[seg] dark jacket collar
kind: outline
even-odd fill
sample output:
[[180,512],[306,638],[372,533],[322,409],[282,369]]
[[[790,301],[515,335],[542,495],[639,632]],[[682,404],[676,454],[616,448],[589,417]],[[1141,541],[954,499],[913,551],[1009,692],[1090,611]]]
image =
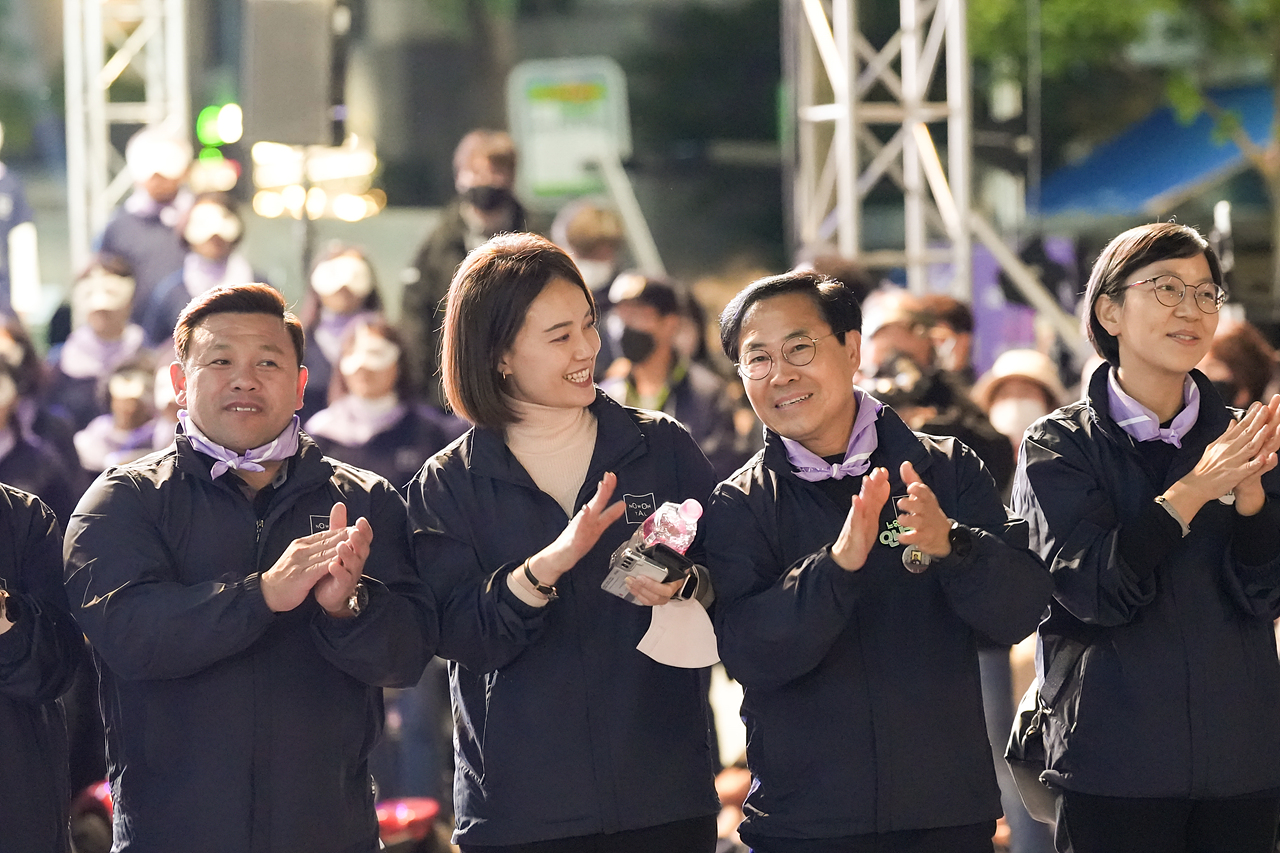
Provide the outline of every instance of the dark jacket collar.
[[[588,408],[597,420],[597,437],[585,483],[594,483],[606,472],[617,468],[644,452],[648,446],[644,435],[629,411],[597,387],[596,398]],[[510,482],[533,489],[537,488],[528,473],[506,445],[504,431],[497,429],[476,427],[472,433],[470,441],[462,446],[466,465],[474,474]]]
[[[1205,446],[1225,430],[1233,416],[1239,417],[1239,411],[1229,408],[1217,390],[1203,373],[1194,368],[1189,372],[1200,393],[1200,409],[1196,423],[1183,443],[1184,448]],[[1105,362],[1094,371],[1089,381],[1086,401],[1097,426],[1126,446],[1132,446],[1134,442],[1130,436],[1119,427],[1111,416],[1108,383],[1111,365]]]

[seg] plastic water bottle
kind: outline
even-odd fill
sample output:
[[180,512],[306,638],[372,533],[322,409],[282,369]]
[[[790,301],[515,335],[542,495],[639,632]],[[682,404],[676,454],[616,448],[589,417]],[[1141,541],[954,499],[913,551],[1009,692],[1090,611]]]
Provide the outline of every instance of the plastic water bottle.
[[644,545],[651,545],[657,542],[661,542],[679,553],[684,554],[695,538],[698,520],[704,511],[701,505],[696,499],[690,498],[679,504],[669,501],[664,503],[642,523],[642,534]]

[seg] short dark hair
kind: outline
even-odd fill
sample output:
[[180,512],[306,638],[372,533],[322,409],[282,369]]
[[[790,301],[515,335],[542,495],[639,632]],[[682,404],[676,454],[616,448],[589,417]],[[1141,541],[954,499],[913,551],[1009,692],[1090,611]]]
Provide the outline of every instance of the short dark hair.
[[459,142],[454,151],[453,164],[455,176],[470,164],[474,158],[484,158],[494,171],[510,177],[515,175],[517,156],[514,140],[506,131],[487,129],[475,129],[466,134]]
[[731,361],[737,363],[742,323],[746,313],[756,303],[766,299],[790,293],[803,293],[811,298],[842,345],[845,341],[845,332],[861,332],[862,314],[858,298],[850,287],[839,281],[810,270],[796,270],[790,272],[757,280],[749,284],[730,301],[720,315],[720,338],[723,351]]
[[1202,254],[1206,257],[1213,281],[1220,288],[1225,288],[1221,265],[1214,250],[1195,228],[1172,222],[1162,222],[1139,226],[1128,230],[1113,238],[1102,251],[1094,264],[1087,284],[1083,303],[1086,311],[1082,324],[1086,335],[1096,352],[1114,366],[1119,366],[1119,345],[1117,339],[1105,330],[1096,316],[1094,309],[1099,298],[1105,296],[1122,305],[1127,292],[1124,280],[1136,270],[1158,261],[1176,258],[1188,258]]
[[303,329],[297,317],[289,311],[282,295],[274,288],[262,283],[250,283],[217,287],[192,299],[179,316],[173,333],[175,350],[179,360],[185,363],[190,350],[191,337],[196,327],[209,316],[226,313],[263,314],[278,318],[282,321],[291,338],[299,367],[303,364],[305,341]]
[[443,328],[441,361],[445,396],[455,412],[480,427],[499,429],[519,420],[503,393],[497,364],[511,348],[523,324],[530,305],[553,278],[565,279],[581,289],[595,318],[596,305],[575,264],[564,251],[545,238],[529,233],[510,233],[497,236],[470,252],[455,274],[448,290]]

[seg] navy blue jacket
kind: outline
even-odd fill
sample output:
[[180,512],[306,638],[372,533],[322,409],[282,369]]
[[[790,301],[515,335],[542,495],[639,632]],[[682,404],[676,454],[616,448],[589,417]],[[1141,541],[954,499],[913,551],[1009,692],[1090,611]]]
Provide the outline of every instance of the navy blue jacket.
[[[754,780],[740,831],[744,839],[818,839],[964,825],[998,818],[1001,808],[984,722],[976,634],[1014,644],[1033,630],[1051,594],[1049,573],[1026,547],[1026,524],[1008,517],[991,477],[975,454],[956,439],[915,434],[886,405],[876,423],[879,444],[869,463],[889,470],[891,497],[881,512],[879,538],[860,571],[844,571],[829,553],[849,511],[816,485],[795,477],[778,434],[766,429],[765,448],[716,491],[706,515],[706,555],[716,593],[715,622],[725,669],[744,687],[742,714],[748,730],[747,758]],[[897,472],[903,460],[910,461],[949,517],[972,529],[973,545],[966,557],[953,554],[915,575],[903,568],[893,500],[907,494]]]
[[[94,650],[107,733],[108,766],[115,809],[115,850],[133,853],[307,851],[311,853],[374,853],[378,834],[367,757],[383,723],[382,688],[414,685],[435,648],[436,608],[411,566],[404,503],[391,485],[371,473],[326,459],[307,437],[262,519],[229,478],[210,479],[209,457],[196,453],[181,431],[168,449],[104,472],[82,499],[69,525],[65,544],[66,584],[73,606]],[[366,516],[375,532],[363,579],[370,593],[367,609],[353,619],[332,619],[310,596],[292,612],[272,613],[262,596],[260,580],[294,539],[325,528],[333,502],[345,501],[350,521]]]
[[[1160,493],[1195,467],[1207,445],[1225,430],[1232,414],[1202,373],[1192,371],[1202,398],[1197,424],[1185,438],[1162,482],[1153,481],[1131,437],[1111,419],[1107,391],[1107,365],[1093,375],[1087,398],[1060,409],[1034,424],[1025,436],[1013,492],[1013,509],[1029,521],[1031,544],[1049,564],[1056,588],[1049,615],[1039,631],[1041,671],[1047,671],[1068,637],[1091,643],[1059,698],[1046,733],[1050,779],[1067,790],[1106,796],[1184,798],[1226,797],[1280,787],[1280,671],[1272,622],[1280,613],[1280,558],[1258,566],[1242,565],[1232,552],[1237,515],[1232,507],[1212,500],[1193,517],[1190,533],[1144,578],[1121,558],[1117,540],[1125,524],[1134,522]],[[1280,470],[1263,477],[1269,505],[1280,499]]]
[[651,611],[601,590],[610,555],[661,502],[708,498],[714,482],[706,459],[680,424],[663,414],[624,408],[600,392],[591,407],[598,423],[595,451],[575,508],[590,500],[602,475],[612,470],[619,480],[613,498],[627,500],[627,514],[602,534],[594,548],[558,581],[559,599],[539,608],[522,603],[508,588],[507,574],[560,535],[569,520],[558,502],[538,488],[495,430],[473,429],[428,462],[408,490],[417,564],[441,606],[440,656],[448,659],[455,722],[455,784],[456,840],[466,844],[505,845],[642,828],[716,813],[719,808],[713,784],[714,753],[703,672],[659,665],[635,648],[650,625]]
[[70,614],[61,580],[61,530],[52,512],[37,497],[0,484],[0,582],[10,594],[8,605],[13,626],[0,637],[0,732],[4,733],[0,754],[0,850],[62,852],[68,850],[67,823],[70,800],[66,728],[59,698],[69,687],[86,650],[81,633]]

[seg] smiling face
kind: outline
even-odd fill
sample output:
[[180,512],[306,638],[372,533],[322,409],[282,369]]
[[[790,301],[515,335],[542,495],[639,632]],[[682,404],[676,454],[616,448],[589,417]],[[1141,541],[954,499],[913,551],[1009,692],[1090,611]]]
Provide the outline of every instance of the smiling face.
[[1095,303],[1095,314],[1103,328],[1118,340],[1121,378],[1141,382],[1148,378],[1180,379],[1208,353],[1218,322],[1218,314],[1205,314],[1195,302],[1192,289],[1215,282],[1205,255],[1199,254],[1186,258],[1172,258],[1151,263],[1136,270],[1125,279],[1126,286],[1163,274],[1176,275],[1186,283],[1188,290],[1181,302],[1172,308],[1157,301],[1150,282],[1127,288],[1122,303],[1105,296]]
[[[812,298],[805,293],[785,293],[756,302],[748,309],[742,322],[739,349],[739,361],[750,350],[764,349],[773,360],[772,371],[762,379],[743,379],[748,398],[759,419],[774,432],[799,442],[807,449],[822,457],[846,451],[856,412],[856,400],[853,393],[853,378],[860,361],[860,333],[847,332],[842,346]],[[812,362],[799,368],[785,361],[780,353],[783,342],[794,335],[805,335],[817,340],[817,349]]]
[[531,304],[513,344],[498,362],[499,373],[507,375],[503,388],[510,397],[520,401],[562,408],[580,408],[591,404],[596,397],[592,375],[595,359],[601,344],[591,306],[581,288],[568,280],[556,277],[551,279]]
[[308,372],[299,366],[293,344],[281,318],[259,313],[219,313],[207,317],[194,328],[186,362],[172,364],[170,373],[179,405],[186,408],[194,424],[212,441],[238,453],[269,443],[284,430],[301,404]]

